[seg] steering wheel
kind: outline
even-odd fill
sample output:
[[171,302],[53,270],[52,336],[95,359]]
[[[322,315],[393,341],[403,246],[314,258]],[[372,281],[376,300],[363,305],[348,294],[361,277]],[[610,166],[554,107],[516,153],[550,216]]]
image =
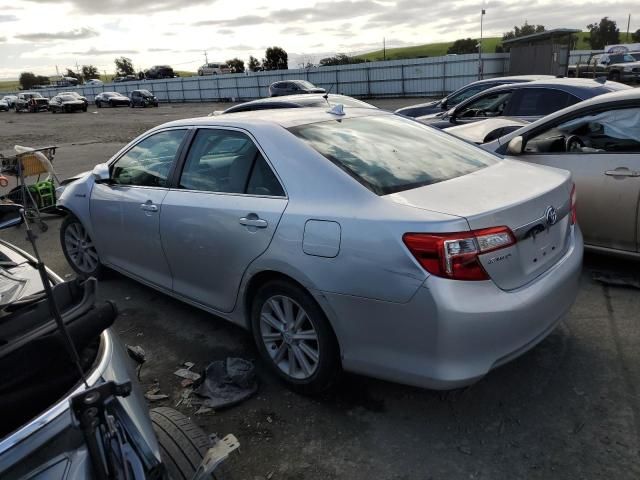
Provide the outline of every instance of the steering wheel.
[[585,145],[584,141],[580,137],[576,135],[571,135],[565,139],[565,152],[578,152],[576,153],[582,152],[582,149]]

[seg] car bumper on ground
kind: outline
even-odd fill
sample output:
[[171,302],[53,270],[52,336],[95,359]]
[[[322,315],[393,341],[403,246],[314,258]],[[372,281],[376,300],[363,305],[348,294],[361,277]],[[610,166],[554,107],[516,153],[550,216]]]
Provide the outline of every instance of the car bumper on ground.
[[511,291],[500,290],[492,281],[462,282],[430,276],[409,302],[402,304],[324,292],[316,296],[330,316],[340,342],[344,366],[346,370],[405,384],[434,389],[450,389],[469,385],[487,374],[490,370],[519,356],[540,342],[553,330],[573,304],[577,294],[583,254],[583,241],[580,229],[575,226],[567,252],[557,264],[528,284]]

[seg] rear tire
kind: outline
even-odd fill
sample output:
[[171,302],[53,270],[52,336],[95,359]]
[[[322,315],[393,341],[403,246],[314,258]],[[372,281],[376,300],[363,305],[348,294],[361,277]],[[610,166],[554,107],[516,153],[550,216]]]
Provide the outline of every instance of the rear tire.
[[325,314],[310,294],[301,287],[287,280],[273,280],[259,288],[252,302],[251,313],[252,329],[256,345],[263,359],[279,377],[287,383],[290,388],[304,394],[317,394],[329,390],[339,378],[341,371],[341,363],[339,347],[335,334]]
[[[150,416],[160,447],[161,458],[168,474],[170,480],[190,480],[194,475],[207,450],[211,447],[211,440],[199,427],[181,413],[171,408],[165,407],[160,407],[150,410]],[[212,475],[214,479],[221,480],[230,478],[224,470],[225,465],[221,464]]]
[[96,102],[96,107],[99,108],[103,107],[102,106],[101,102],[99,101]]

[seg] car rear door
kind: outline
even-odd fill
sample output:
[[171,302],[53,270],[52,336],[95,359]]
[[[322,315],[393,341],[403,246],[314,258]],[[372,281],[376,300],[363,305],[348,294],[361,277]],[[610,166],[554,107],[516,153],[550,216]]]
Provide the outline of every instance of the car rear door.
[[511,99],[504,112],[504,116],[516,118],[526,121],[532,122],[537,120],[542,117],[555,112],[579,102],[579,98],[562,90],[543,87],[533,87],[529,88],[522,88],[515,91]]
[[638,200],[640,196],[640,106],[619,109],[612,106],[597,110],[585,111],[535,132],[527,138],[523,154],[518,159],[568,170],[572,172],[577,192],[577,216],[587,244],[595,246],[633,252],[638,251]]
[[245,131],[229,128],[203,128],[198,130],[190,147],[175,186],[164,199],[160,219],[162,242],[173,276],[173,288],[175,292],[209,307],[226,312],[233,310],[242,277],[249,264],[266,250],[270,243],[288,201],[283,188],[274,171],[252,137]]
[[175,162],[188,130],[183,128],[162,131],[146,137],[132,147],[110,165],[110,181],[94,185],[91,195],[90,208],[96,243],[102,261],[137,277],[141,280],[169,289],[172,285],[169,267],[161,245],[160,232],[160,219],[162,202],[168,191],[168,183],[175,166]]

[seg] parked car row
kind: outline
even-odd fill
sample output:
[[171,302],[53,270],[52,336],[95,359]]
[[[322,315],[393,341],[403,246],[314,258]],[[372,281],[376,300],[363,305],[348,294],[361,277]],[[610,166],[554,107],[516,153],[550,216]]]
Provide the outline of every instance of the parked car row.
[[[13,108],[17,113],[22,111],[35,112],[44,111],[69,113],[79,111],[86,112],[89,104],[87,98],[73,91],[59,93],[50,99],[45,98],[39,92],[22,92],[15,96],[11,95],[3,97],[0,101],[0,111],[8,111]],[[117,92],[103,92],[95,96],[95,103],[98,108],[123,106],[138,107],[158,107],[158,99],[148,90],[142,89],[133,91],[129,97]]]

